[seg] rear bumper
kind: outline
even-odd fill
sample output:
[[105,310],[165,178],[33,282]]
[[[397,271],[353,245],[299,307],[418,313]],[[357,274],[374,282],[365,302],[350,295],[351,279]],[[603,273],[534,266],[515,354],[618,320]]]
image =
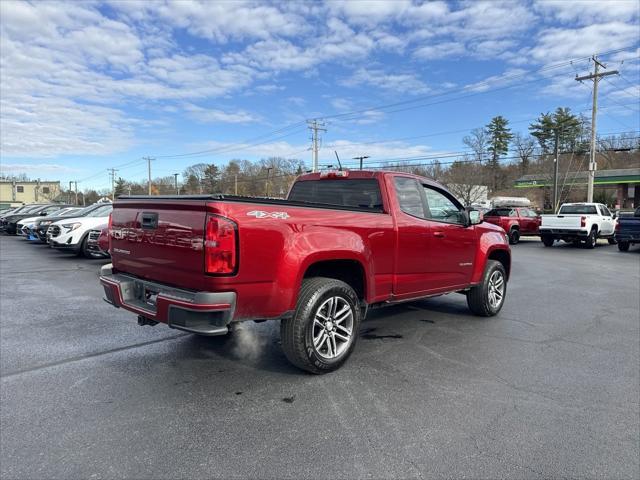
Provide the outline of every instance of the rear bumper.
[[116,307],[125,309],[152,321],[166,323],[169,327],[203,335],[222,335],[228,333],[228,325],[232,321],[236,303],[236,292],[197,292],[179,289],[124,274],[112,273],[112,267],[109,263],[101,268],[100,281],[104,289],[105,296],[104,300]]
[[640,243],[640,235],[636,233],[616,232],[614,237],[616,241],[620,242],[639,243]]
[[579,237],[584,238],[588,237],[589,233],[588,231],[584,230],[566,229],[540,228],[538,233],[542,236],[551,236],[559,238],[565,237]]

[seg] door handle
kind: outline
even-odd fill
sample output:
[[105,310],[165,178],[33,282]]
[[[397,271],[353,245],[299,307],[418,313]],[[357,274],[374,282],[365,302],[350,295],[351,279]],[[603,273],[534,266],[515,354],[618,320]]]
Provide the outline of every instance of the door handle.
[[437,231],[433,233],[433,236],[436,237],[440,238],[444,238],[445,236],[444,232]]

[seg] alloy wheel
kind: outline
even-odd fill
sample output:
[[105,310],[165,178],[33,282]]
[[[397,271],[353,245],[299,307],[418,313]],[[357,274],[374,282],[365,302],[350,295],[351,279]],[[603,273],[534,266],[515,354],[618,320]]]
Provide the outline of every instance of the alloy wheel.
[[353,337],[354,314],[351,305],[343,298],[339,296],[334,296],[324,301],[316,311],[313,322],[313,346],[319,356],[328,359],[333,359],[339,356],[350,347]]

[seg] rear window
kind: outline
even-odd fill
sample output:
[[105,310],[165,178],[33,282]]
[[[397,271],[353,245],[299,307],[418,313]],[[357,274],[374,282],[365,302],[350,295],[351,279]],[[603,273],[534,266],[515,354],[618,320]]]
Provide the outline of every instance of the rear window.
[[597,215],[597,210],[595,205],[566,205],[561,207],[559,214],[576,214],[593,215]]
[[294,184],[288,198],[291,201],[315,203],[370,210],[380,212],[382,211],[382,203],[379,185],[377,179],[323,179],[319,180],[300,181]]

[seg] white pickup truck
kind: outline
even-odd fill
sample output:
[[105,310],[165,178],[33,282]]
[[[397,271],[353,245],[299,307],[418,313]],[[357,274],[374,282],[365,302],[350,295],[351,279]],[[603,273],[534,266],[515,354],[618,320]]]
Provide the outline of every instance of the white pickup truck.
[[607,238],[610,244],[615,244],[614,238],[616,219],[605,205],[597,203],[564,203],[560,208],[557,215],[542,215],[539,230],[544,247],[551,247],[556,239],[577,245],[583,243],[586,248],[594,248],[598,238]]

